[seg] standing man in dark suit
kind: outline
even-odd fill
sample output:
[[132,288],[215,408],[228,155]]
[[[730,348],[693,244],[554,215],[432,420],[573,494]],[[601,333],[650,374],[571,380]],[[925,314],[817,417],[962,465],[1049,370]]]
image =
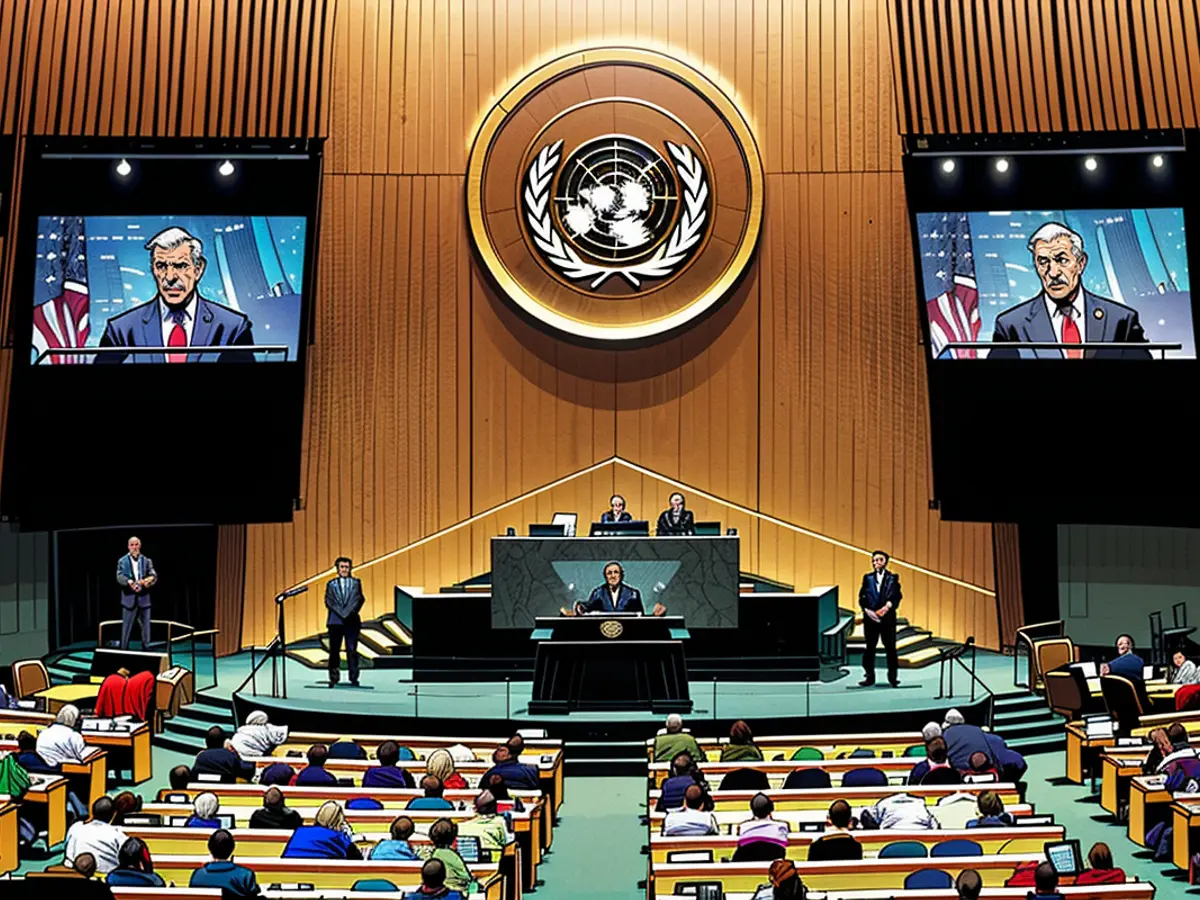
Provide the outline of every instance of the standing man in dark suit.
[[859,686],[870,686],[875,684],[875,654],[878,643],[882,641],[886,654],[889,684],[894,687],[899,686],[897,670],[896,637],[896,610],[902,598],[899,577],[887,569],[890,557],[885,551],[877,550],[872,553],[873,571],[864,575],[859,595],[859,603],[864,613],[864,628],[866,645],[863,656],[864,679]]
[[357,646],[361,623],[359,613],[365,602],[360,579],[352,576],[352,561],[346,557],[339,557],[335,562],[337,576],[326,584],[324,603],[328,610],[327,623],[329,631],[330,649],[328,666],[330,686],[338,684],[340,677],[340,655],[344,638],[350,682],[353,686],[359,686],[359,660],[357,654]]
[[135,619],[140,623],[142,650],[147,649],[150,642],[151,620],[151,588],[157,583],[157,574],[150,558],[141,554],[141,542],[137,536],[132,536],[127,543],[128,553],[119,558],[117,565],[116,579],[121,588],[122,626],[121,649],[128,650]]

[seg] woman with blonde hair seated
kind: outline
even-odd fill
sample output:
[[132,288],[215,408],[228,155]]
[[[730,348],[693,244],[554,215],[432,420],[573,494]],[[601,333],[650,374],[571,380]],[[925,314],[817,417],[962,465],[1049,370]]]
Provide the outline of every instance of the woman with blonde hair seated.
[[468,785],[464,777],[456,771],[456,765],[453,757],[449,751],[443,748],[439,748],[431,752],[426,760],[426,773],[437,777],[442,783],[443,788],[447,790],[466,789]]
[[316,813],[313,825],[303,825],[295,830],[284,849],[282,858],[340,859],[362,860],[362,854],[354,842],[354,835],[345,817],[342,807],[335,801],[330,800],[324,803]]

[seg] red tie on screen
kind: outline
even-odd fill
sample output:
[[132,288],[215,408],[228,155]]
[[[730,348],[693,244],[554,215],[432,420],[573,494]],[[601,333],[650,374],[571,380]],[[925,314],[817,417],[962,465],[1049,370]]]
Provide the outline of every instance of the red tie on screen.
[[[181,323],[176,320],[169,335],[167,344],[171,347],[187,347],[187,338],[186,333]],[[167,353],[167,361],[170,363],[182,363],[187,361],[187,353]],[[1078,340],[1077,331],[1076,332],[1076,340]]]
[[[1063,313],[1062,343],[1082,343],[1080,331],[1073,317],[1074,311],[1072,307],[1065,307]],[[1082,359],[1084,350],[1079,350],[1066,350],[1065,354],[1068,359]]]

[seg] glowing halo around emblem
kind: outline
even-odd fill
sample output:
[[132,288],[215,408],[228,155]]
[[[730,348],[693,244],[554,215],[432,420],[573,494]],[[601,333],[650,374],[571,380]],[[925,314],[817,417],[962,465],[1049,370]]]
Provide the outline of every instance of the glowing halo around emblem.
[[748,124],[730,97],[702,74],[678,60],[655,51],[616,47],[573,52],[543,65],[520,80],[483,117],[469,154],[466,197],[470,232],[478,260],[504,297],[528,317],[565,335],[589,343],[640,342],[674,333],[706,314],[727,297],[753,257],[761,227],[764,179],[757,146]]

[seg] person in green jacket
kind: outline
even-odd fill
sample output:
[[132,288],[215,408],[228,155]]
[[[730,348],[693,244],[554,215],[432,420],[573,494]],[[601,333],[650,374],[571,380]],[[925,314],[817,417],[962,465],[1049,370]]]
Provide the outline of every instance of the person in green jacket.
[[465,895],[469,893],[474,879],[466,864],[454,847],[458,834],[458,827],[452,819],[442,818],[434,822],[429,832],[432,848],[423,854],[428,858],[440,860],[446,868],[445,886],[452,891],[457,891]]
[[653,749],[655,761],[672,760],[681,753],[688,753],[697,763],[705,761],[705,757],[696,740],[692,735],[683,731],[683,719],[677,714],[672,714],[667,717],[665,725],[665,732],[656,736]]
[[730,742],[722,748],[721,762],[737,761],[763,761],[763,755],[760,749],[754,744],[752,731],[746,722],[739,720],[731,726],[730,737]]

